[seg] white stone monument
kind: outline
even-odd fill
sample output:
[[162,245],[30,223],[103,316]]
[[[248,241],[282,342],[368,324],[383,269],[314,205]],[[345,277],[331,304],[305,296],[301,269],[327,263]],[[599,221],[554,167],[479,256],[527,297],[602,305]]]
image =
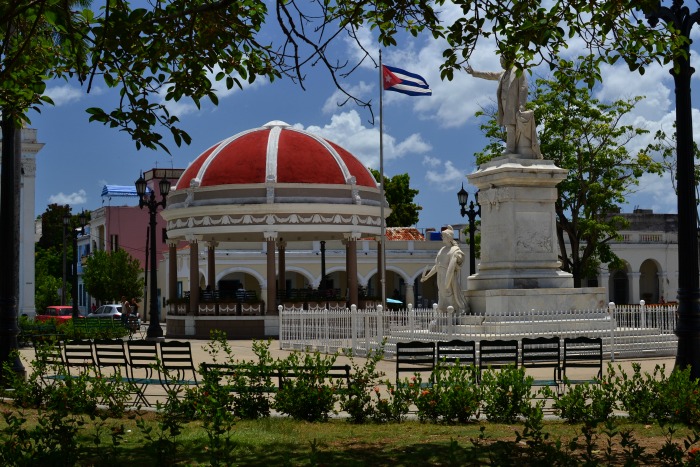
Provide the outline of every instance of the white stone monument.
[[558,195],[556,185],[566,177],[566,170],[556,167],[552,161],[541,159],[523,159],[513,154],[500,157],[480,166],[475,173],[468,175],[468,181],[479,189],[479,202],[481,206],[481,257],[477,273],[469,277],[467,295],[472,313],[486,315],[508,311],[583,309],[604,308],[607,302],[604,288],[574,288],[572,275],[560,269],[556,231],[556,217],[554,205]]

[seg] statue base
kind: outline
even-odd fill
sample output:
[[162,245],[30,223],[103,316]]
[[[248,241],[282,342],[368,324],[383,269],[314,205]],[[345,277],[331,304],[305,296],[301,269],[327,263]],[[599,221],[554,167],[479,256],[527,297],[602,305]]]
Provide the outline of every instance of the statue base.
[[527,312],[534,310],[594,310],[607,308],[606,288],[602,287],[591,287],[589,288],[553,288],[517,289],[468,290],[465,294],[470,305],[470,314],[482,316],[500,316],[506,311],[510,313]]
[[480,166],[475,173],[468,175],[469,182],[479,188],[479,202],[481,206],[481,256],[477,274],[469,276],[466,294],[470,307],[470,313],[483,316],[498,315],[507,312],[542,310],[598,309],[607,307],[606,288],[573,288],[573,275],[560,269],[558,242],[557,241],[555,203],[558,197],[557,184],[566,178],[567,171],[558,167],[550,160],[520,158],[516,155],[505,155]]
[[556,231],[556,218],[554,204],[558,197],[557,184],[566,178],[567,171],[555,166],[552,161],[539,159],[521,159],[514,155],[507,155],[482,164],[475,173],[468,175],[469,182],[479,188],[479,203],[481,207],[481,257],[477,273],[469,277],[467,290],[566,288],[573,288],[573,276],[560,269]]

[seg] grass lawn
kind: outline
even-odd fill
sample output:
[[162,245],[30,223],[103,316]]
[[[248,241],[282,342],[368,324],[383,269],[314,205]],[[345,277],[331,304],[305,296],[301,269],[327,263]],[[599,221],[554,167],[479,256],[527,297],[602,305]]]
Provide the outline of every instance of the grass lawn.
[[[654,456],[667,440],[667,430],[656,425],[627,424],[620,418],[611,431],[601,424],[595,429],[588,447],[580,425],[570,425],[557,421],[545,421],[543,432],[549,435],[545,443],[549,448],[529,449],[524,441],[516,442],[516,432],[523,433],[523,424],[505,425],[486,422],[462,425],[431,424],[412,420],[397,424],[374,424],[354,425],[342,419],[323,423],[298,422],[291,419],[274,417],[257,421],[238,421],[231,433],[231,447],[224,450],[231,455],[221,465],[273,466],[280,465],[375,466],[464,465],[582,465],[586,456],[598,459],[600,465],[624,465],[633,447],[640,446],[648,456]],[[154,448],[146,442],[144,430],[137,425],[139,418],[152,428],[151,437],[158,437],[159,431],[153,411],[140,414],[131,413],[121,419],[90,420],[86,415],[82,417],[86,423],[78,429],[79,459],[76,465],[117,465],[124,466],[189,465],[210,464],[210,440],[200,422],[188,422],[175,440],[174,445],[165,445],[159,460]],[[568,458],[576,460],[571,463],[554,462],[563,453],[570,453],[568,441],[578,436],[578,446]],[[677,427],[672,440],[682,446],[685,437],[694,435],[692,429]],[[660,465],[659,460],[635,455],[639,465]],[[33,410],[24,410],[30,426],[36,423],[37,413]],[[0,422],[4,444],[8,441],[7,424],[3,418]],[[121,443],[114,448],[110,437],[115,433],[123,433]],[[4,404],[0,408],[4,413],[18,409]],[[100,448],[96,447],[94,439],[99,430]],[[555,441],[560,438],[564,443],[557,449]],[[632,429],[633,438],[621,434]],[[58,458],[55,465],[63,465]]]

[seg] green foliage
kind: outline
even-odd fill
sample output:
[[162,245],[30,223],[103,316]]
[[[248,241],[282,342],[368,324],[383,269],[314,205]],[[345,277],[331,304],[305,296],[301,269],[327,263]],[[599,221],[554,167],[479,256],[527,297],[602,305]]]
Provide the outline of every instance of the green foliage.
[[187,420],[180,401],[173,397],[168,397],[165,403],[158,402],[156,407],[158,415],[156,425],[148,424],[141,418],[137,419],[137,425],[145,440],[145,449],[151,455],[158,466],[164,466],[173,465],[180,446],[176,438],[182,433],[183,427]]
[[225,334],[213,329],[207,351],[212,358],[214,363],[221,363],[232,366],[236,370],[223,372],[216,369],[210,370],[204,380],[204,392],[214,392],[210,385],[222,386],[228,395],[219,394],[220,401],[218,405],[226,407],[237,417],[244,419],[256,419],[270,416],[271,406],[269,395],[276,387],[272,379],[272,373],[276,367],[270,353],[271,341],[253,341],[252,348],[257,360],[249,361],[235,361],[233,352],[227,341]]
[[[588,2],[583,0],[544,2],[521,1],[505,2],[490,0],[475,1],[469,0],[454,0],[455,4],[461,7],[464,14],[452,23],[445,26],[444,34],[450,47],[443,52],[444,63],[441,67],[441,76],[445,79],[451,79],[470,58],[480,38],[484,37],[495,41],[497,51],[521,70],[528,64],[546,63],[553,69],[559,66],[559,58],[572,39],[582,42],[580,46],[590,54],[587,58],[591,65],[592,73],[584,79],[589,88],[600,79],[600,64],[613,64],[622,59],[631,70],[642,74],[650,63],[670,63],[676,57],[687,56],[687,40],[673,28],[650,26],[643,14],[658,11],[660,3],[653,1]],[[442,5],[445,0],[440,0],[437,5]]]
[[139,262],[121,248],[113,252],[96,251],[88,257],[84,270],[83,278],[86,289],[90,295],[99,301],[107,303],[117,301],[121,296],[141,298],[143,292],[144,284],[143,280],[140,276],[142,271]]
[[[406,442],[390,447],[386,458],[401,464],[406,458],[418,464],[450,461],[450,465],[697,465],[700,437],[697,431],[698,381],[690,381],[688,369],[665,376],[664,368],[656,368],[652,374],[643,373],[637,364],[630,375],[609,365],[605,377],[596,384],[567,384],[562,398],[546,391],[545,396],[553,399],[555,410],[569,410],[583,426],[572,427],[544,421],[544,399],[530,404],[531,384],[520,369],[507,368],[499,371],[486,371],[479,385],[474,384],[475,367],[438,365],[430,380],[424,383],[419,375],[386,386],[387,391],[367,387],[376,378],[375,355],[366,366],[354,365],[376,405],[375,409],[357,408],[365,421],[401,422],[413,409],[422,421],[470,423],[478,415],[473,409],[482,407],[489,420],[497,419],[516,426],[505,429],[516,436],[512,441],[502,431],[494,441],[486,437],[487,423],[480,426],[480,434],[464,444],[459,441],[471,427],[461,427],[459,436],[451,441],[419,440],[424,449],[414,450]],[[137,456],[143,462],[166,465],[207,462],[212,465],[226,465],[260,455],[258,448],[282,453],[290,463],[297,463],[300,454],[274,432],[275,421],[265,420],[258,425],[240,421],[255,435],[241,433],[231,406],[230,386],[205,380],[196,391],[172,392],[148,419],[138,412],[124,411],[133,388],[122,381],[102,378],[92,372],[71,378],[59,369],[38,364],[36,359],[26,380],[16,374],[0,394],[11,401],[0,423],[0,462],[5,465],[115,465],[128,463]],[[269,356],[269,342],[255,342],[257,357],[271,367],[286,366],[290,372],[303,367],[309,376],[287,396],[290,407],[295,400],[307,410],[298,409],[305,419],[323,420],[321,386],[334,387],[323,375],[335,359],[312,354],[273,361]],[[297,431],[307,430],[307,424],[284,424],[279,430],[294,433],[294,440],[308,447],[307,460],[328,465],[352,459],[357,464],[357,445],[378,441],[361,437],[373,427],[358,429],[354,424],[341,435],[353,439],[351,447],[339,440],[328,450],[327,437],[307,442]],[[655,414],[665,432],[663,446],[651,449],[636,440],[627,421],[611,416],[613,410],[628,410],[626,405],[652,406],[653,397],[659,402],[648,414]],[[222,363],[232,361],[233,352],[222,333],[215,332],[209,346],[211,360]],[[248,439],[264,431],[268,440],[257,445]],[[135,423],[138,432],[128,436],[124,425]],[[407,429],[394,426],[391,438],[400,437]],[[690,425],[681,439],[675,424]],[[40,377],[55,373],[62,377],[43,382]],[[575,433],[568,441],[559,438],[561,431]],[[4,374],[14,375],[8,363]],[[429,434],[438,437],[444,427]],[[327,430],[337,429],[338,424],[329,424]],[[315,439],[319,434],[318,427],[312,428]],[[416,430],[421,425],[410,425],[409,430]],[[497,411],[503,412],[494,418],[490,414]],[[314,410],[316,417],[307,417]]]
[[372,390],[380,384],[380,379],[384,376],[383,372],[377,370],[377,365],[384,357],[384,346],[385,342],[383,342],[379,349],[371,349],[368,353],[363,364],[357,363],[351,354],[346,355],[350,358],[351,372],[351,380],[348,388],[340,394],[340,406],[343,411],[347,412],[351,422],[361,424],[375,417],[376,410],[371,397]]
[[386,389],[385,395],[383,397],[381,388],[377,386],[374,387],[375,403],[376,409],[373,415],[374,421],[382,423],[393,422],[400,422],[406,419],[412,405],[420,392],[422,384],[421,375],[417,374],[412,377],[400,380],[394,385],[388,381],[385,381]]
[[[419,194],[419,190],[410,188],[410,176],[406,173],[396,175],[392,177],[384,177],[384,187],[385,197],[392,211],[386,220],[387,227],[407,227],[417,224],[419,217],[419,212],[423,208],[414,202],[414,198]],[[377,182],[380,182],[380,175],[378,170],[369,169]]]
[[574,384],[567,379],[564,380],[564,391],[554,400],[553,405],[555,412],[563,419],[571,423],[597,424],[606,421],[613,415],[613,411],[618,408],[618,398],[620,394],[619,378],[612,365],[608,365],[608,372],[601,381],[595,378],[591,382],[585,381]]
[[472,365],[446,365],[438,364],[432,373],[430,385],[421,390],[415,401],[420,420],[429,420],[433,422],[441,421],[449,423],[466,423],[479,417],[482,394],[481,386],[476,384],[478,369]]
[[339,396],[338,394],[344,383],[340,381],[333,381],[328,375],[331,367],[335,362],[336,356],[323,356],[317,352],[313,354],[306,353],[302,355],[294,352],[284,359],[277,362],[277,367],[281,373],[289,372],[294,373],[294,377],[281,379],[279,390],[275,396],[273,407],[278,411],[289,415],[294,419],[314,422],[327,420],[334,408]]
[[[70,207],[65,205],[50,204],[41,216],[42,230],[42,235],[35,247],[35,301],[37,309],[41,310],[51,305],[61,304],[60,289],[63,285],[63,265],[64,231],[63,216],[71,214]],[[73,257],[73,243],[70,236],[66,236],[65,241],[67,269],[71,269],[69,265]],[[70,303],[72,290],[71,291],[72,282],[67,270],[66,295],[67,303]],[[72,226],[77,225],[77,216],[72,216]]]
[[513,423],[528,410],[532,396],[532,376],[525,376],[525,369],[508,366],[498,370],[487,369],[482,372],[481,382],[482,386],[483,410],[488,420],[500,423]]
[[35,266],[35,305],[37,310],[42,310],[51,305],[56,305],[61,303],[61,299],[59,291],[62,286],[62,277],[56,276],[50,274],[51,265],[57,262],[60,264],[60,257],[53,248],[48,250],[37,250],[35,254],[36,259]]

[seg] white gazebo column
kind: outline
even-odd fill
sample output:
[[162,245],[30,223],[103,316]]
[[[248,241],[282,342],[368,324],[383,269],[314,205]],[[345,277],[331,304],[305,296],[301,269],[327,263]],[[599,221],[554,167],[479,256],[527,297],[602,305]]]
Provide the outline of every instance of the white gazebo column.
[[608,301],[611,301],[612,299],[610,291],[610,272],[606,269],[600,271],[598,275],[598,283],[599,287],[605,288],[605,293],[608,298]]
[[377,237],[377,280],[378,288],[376,294],[380,299],[384,297],[383,288],[386,286],[383,282],[384,277],[383,272],[383,254],[381,237]]
[[662,297],[666,301],[668,300],[667,297],[668,296],[666,292],[665,287],[667,280],[667,274],[668,273],[664,272],[657,273],[658,285],[658,290],[659,296],[657,299],[658,302],[661,302]]
[[640,295],[640,282],[641,272],[630,272],[628,274],[630,289],[629,303],[635,304],[638,303],[641,298]]
[[359,305],[358,283],[357,272],[357,240],[360,236],[358,232],[353,232],[346,241],[346,269],[347,277],[348,297],[349,305]]
[[[177,242],[168,239],[167,245],[168,243],[168,299],[172,304],[177,297]],[[148,316],[144,309],[144,317]]]
[[281,296],[283,301],[286,297],[286,250],[287,242],[281,238],[277,243],[278,253],[278,288],[280,292],[280,298]]
[[276,282],[275,259],[275,247],[277,236],[277,232],[265,232],[264,234],[266,242],[267,258],[267,282],[266,305],[266,315],[277,315],[278,313],[276,302]]
[[415,306],[415,298],[414,287],[413,283],[410,283],[406,282],[405,287],[406,287],[405,300],[405,305],[411,304]]
[[190,249],[190,266],[189,270],[190,292],[190,300],[189,311],[196,316],[198,315],[199,297],[199,266],[198,243],[198,239],[194,238],[188,238]]
[[213,241],[208,241],[207,244],[207,284],[210,288],[213,293],[216,289],[216,278],[215,249],[219,242]]

